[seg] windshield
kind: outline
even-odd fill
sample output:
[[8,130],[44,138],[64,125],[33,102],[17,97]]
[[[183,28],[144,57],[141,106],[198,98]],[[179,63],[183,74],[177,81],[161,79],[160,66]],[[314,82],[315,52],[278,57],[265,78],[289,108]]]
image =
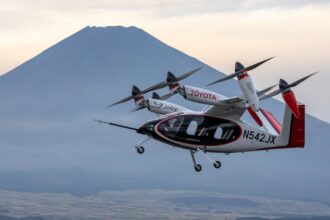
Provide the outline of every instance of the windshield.
[[241,133],[241,129],[237,124],[230,121],[226,119],[216,118],[208,116],[200,115],[182,115],[162,122],[158,129],[161,134],[167,137],[177,141],[193,144],[202,145],[218,145],[227,143],[237,139]]

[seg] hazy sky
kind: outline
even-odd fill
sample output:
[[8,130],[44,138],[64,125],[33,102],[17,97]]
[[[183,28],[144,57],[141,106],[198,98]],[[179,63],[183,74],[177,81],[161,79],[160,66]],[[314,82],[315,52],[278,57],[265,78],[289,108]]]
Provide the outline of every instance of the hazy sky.
[[232,73],[236,59],[248,65],[271,56],[278,57],[252,73],[254,77],[257,88],[261,89],[270,84],[275,84],[281,76],[290,82],[309,73],[319,70],[320,73],[295,90],[299,100],[307,104],[307,112],[330,122],[330,115],[328,110],[330,106],[330,73],[330,0],[316,0],[312,1],[302,0],[195,0],[188,1],[180,0],[142,0],[136,1],[117,0],[0,0],[0,73],[4,73],[69,35],[88,25],[93,26],[133,25],[141,28],[168,44],[226,73]]

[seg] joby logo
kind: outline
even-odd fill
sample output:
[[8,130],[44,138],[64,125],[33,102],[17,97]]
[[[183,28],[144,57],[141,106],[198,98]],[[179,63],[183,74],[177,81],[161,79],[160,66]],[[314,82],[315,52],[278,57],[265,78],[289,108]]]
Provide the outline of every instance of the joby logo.
[[161,108],[163,105],[163,103],[153,102],[155,108]]
[[161,109],[166,110],[168,110],[172,112],[176,112],[177,110],[178,109],[174,107],[169,105],[170,106],[165,106]]
[[170,105],[164,105],[163,103],[153,102],[154,106],[152,107],[159,109],[165,110],[173,112],[176,112],[178,109]]
[[216,98],[215,94],[205,92],[197,90],[191,90],[191,91],[190,95],[193,96],[194,96],[206,99],[216,100]]

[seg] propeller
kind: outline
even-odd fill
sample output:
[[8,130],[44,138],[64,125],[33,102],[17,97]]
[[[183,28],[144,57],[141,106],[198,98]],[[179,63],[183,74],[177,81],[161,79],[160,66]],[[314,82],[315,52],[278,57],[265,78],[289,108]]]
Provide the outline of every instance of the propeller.
[[208,86],[231,79],[235,77],[238,77],[242,75],[246,72],[254,69],[266,62],[274,58],[275,57],[271,57],[271,58],[266,59],[250,66],[248,67],[244,67],[240,62],[236,62],[235,67],[235,72],[224,77],[220,79],[215,81],[208,84],[206,85]]
[[300,118],[301,114],[294,92],[290,89],[298,85],[313,75],[317,73],[318,72],[314,72],[314,73],[308,75],[290,84],[285,81],[286,80],[280,79],[279,85],[279,89],[273,92],[262,97],[262,99],[268,98],[278,94],[281,93],[283,99],[286,104],[290,109],[293,114],[296,118]]
[[[136,94],[135,95],[133,94],[120,100],[109,105],[106,107],[112,107],[112,106],[126,102],[132,99],[137,95],[141,95],[152,91],[166,87],[169,83],[173,83],[174,81],[170,81],[166,80],[149,87],[141,91],[140,91]],[[175,80],[175,82],[178,82],[190,76],[196,72],[203,68],[204,67],[200,67],[176,77],[170,72],[168,72],[168,76],[170,75],[174,76],[173,80]]]
[[298,85],[310,77],[314,75],[319,72],[314,72],[290,84],[285,81],[286,80],[280,79],[279,84],[279,89],[272,92],[266,95],[260,97],[260,100],[266,99],[274,96],[278,94],[287,92],[288,91],[292,88]]

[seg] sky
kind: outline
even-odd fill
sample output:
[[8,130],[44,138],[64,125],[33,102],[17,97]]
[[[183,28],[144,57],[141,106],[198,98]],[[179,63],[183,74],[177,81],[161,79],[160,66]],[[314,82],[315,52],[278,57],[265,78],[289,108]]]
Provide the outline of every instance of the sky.
[[251,73],[254,78],[257,89],[261,89],[278,82],[281,77],[290,82],[315,71],[321,71],[305,83],[294,90],[298,99],[307,105],[307,112],[330,123],[330,115],[327,111],[330,107],[330,73],[330,0],[316,0],[312,1],[302,0],[195,0],[188,1],[180,0],[142,0],[136,1],[120,0],[0,0],[0,74],[3,74],[61,40],[86,26],[113,26],[117,25],[134,26],[141,28],[167,44],[184,52],[227,74],[233,71],[235,61],[241,61],[246,66],[273,56],[277,57]]

